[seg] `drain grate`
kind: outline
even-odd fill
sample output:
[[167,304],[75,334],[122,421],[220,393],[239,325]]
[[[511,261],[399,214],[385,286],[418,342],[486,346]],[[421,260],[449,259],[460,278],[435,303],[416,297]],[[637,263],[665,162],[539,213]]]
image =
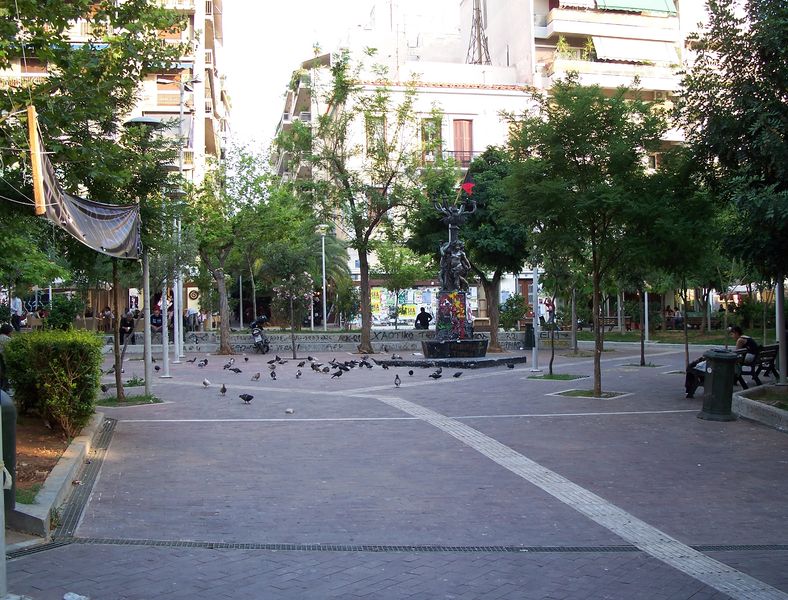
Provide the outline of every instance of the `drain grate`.
[[74,489],[61,515],[60,523],[52,535],[53,541],[72,538],[84,509],[89,499],[94,484],[112,437],[117,421],[113,419],[105,418],[102,428],[95,437],[87,460],[77,477],[81,484]]
[[6,553],[6,558],[9,560],[43,552],[60,547],[66,546],[71,544],[73,540],[59,540],[19,549]]

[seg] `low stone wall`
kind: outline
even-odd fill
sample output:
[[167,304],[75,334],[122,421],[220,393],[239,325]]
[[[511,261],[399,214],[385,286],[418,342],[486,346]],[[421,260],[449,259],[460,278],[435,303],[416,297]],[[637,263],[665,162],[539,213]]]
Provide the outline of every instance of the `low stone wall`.
[[788,432],[788,412],[777,407],[762,403],[747,397],[747,393],[757,393],[759,388],[753,388],[738,392],[733,395],[732,406],[732,410],[737,416],[754,421],[756,421],[773,428],[783,431]]

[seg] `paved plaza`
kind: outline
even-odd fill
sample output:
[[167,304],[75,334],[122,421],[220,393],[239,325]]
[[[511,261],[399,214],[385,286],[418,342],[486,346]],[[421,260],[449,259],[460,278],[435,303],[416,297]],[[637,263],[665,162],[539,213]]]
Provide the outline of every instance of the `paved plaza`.
[[[532,380],[530,352],[527,365],[464,370],[444,369],[440,380],[427,377],[433,370],[413,367],[354,369],[335,379],[302,367],[303,377],[295,378],[297,360],[277,367],[277,380],[269,378],[268,355],[236,356],[237,374],[221,368],[227,357],[211,356],[204,370],[189,362],[171,366],[172,379],[156,379],[154,391],[164,404],[102,409],[107,420],[105,441],[68,513],[74,517],[46,549],[12,556],[7,565],[9,591],[39,600],[59,600],[69,591],[97,600],[276,599],[637,599],[788,598],[788,435],[749,421],[715,422],[696,419],[702,399],[686,400],[683,393],[683,349],[651,345],[647,359],[654,367],[636,367],[639,348],[621,344],[603,355],[603,388],[624,394],[607,400],[555,395],[557,391],[591,388],[591,380],[547,381]],[[555,372],[589,376],[592,359],[558,355]],[[315,354],[319,361],[359,359],[356,354]],[[142,375],[142,362],[127,360],[125,376]],[[542,351],[539,367],[546,368],[549,353]],[[238,396],[243,393],[255,396],[248,406]]]

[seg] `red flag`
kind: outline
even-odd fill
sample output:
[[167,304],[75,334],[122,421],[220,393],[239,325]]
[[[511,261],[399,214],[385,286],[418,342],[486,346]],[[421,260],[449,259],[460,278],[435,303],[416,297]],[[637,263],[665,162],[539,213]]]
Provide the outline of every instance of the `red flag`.
[[474,183],[471,175],[470,170],[467,170],[465,176],[461,185],[461,189],[470,197],[473,193],[473,189],[476,184]]

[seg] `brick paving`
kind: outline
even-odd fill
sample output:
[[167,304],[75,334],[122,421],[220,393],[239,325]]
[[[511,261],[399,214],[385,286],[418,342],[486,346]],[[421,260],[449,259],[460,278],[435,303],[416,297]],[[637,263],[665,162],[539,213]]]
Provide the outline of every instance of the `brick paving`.
[[[690,560],[672,566],[628,545],[610,522],[594,521],[509,468],[503,468],[478,449],[501,447],[513,462],[551,471],[561,490],[576,491],[644,524],[636,532],[665,532],[681,547],[714,544],[731,548],[699,553],[692,559],[762,585],[763,593],[722,587],[736,597],[788,597],[788,532],[784,525],[788,511],[788,436],[751,422],[716,423],[695,419],[701,400],[684,400],[681,377],[668,372],[681,367],[682,351],[653,350],[656,368],[630,368],[635,349],[605,353],[603,387],[631,394],[604,400],[549,396],[557,390],[590,387],[590,381],[533,381],[529,366],[466,371],[456,380],[447,368],[439,381],[430,380],[426,369],[353,370],[334,380],[307,370],[296,380],[294,360],[278,368],[278,381],[270,381],[265,357],[236,358],[242,375],[222,371],[223,357],[211,357],[204,371],[191,364],[171,365],[173,379],[156,381],[155,392],[166,404],[105,410],[118,424],[72,543],[8,561],[9,591],[38,599],[61,598],[67,590],[94,598],[517,598],[726,598],[713,574],[711,586],[700,582]],[[591,360],[559,356],[556,371],[590,375]],[[376,551],[311,550],[308,544],[381,545]],[[462,550],[409,551],[412,545],[448,546]],[[301,544],[298,550],[272,550],[274,544]],[[251,405],[241,403],[238,393],[254,393]],[[143,370],[140,363],[129,362],[125,374]],[[203,542],[197,547],[174,547],[180,541]],[[396,371],[404,382],[398,390],[392,384]],[[223,399],[217,392],[222,382],[230,389]],[[213,381],[210,389],[202,389],[203,376]],[[252,373],[260,370],[260,382],[249,381]]]

